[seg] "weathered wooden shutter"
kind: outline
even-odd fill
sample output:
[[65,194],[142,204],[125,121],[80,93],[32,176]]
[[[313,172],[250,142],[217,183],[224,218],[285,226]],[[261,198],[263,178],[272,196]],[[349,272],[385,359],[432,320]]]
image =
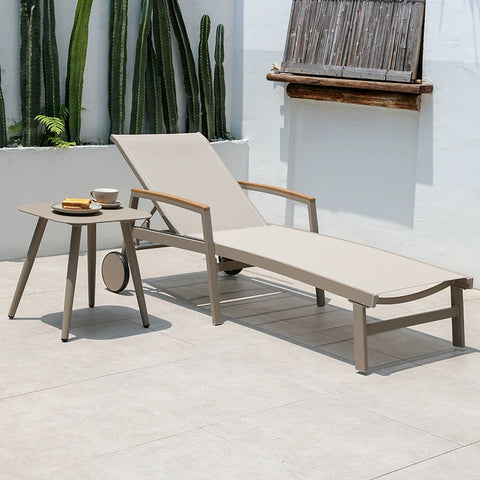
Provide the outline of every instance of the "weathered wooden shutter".
[[400,82],[410,82],[416,79],[422,39],[425,0],[293,0],[282,68],[282,72],[313,75]]

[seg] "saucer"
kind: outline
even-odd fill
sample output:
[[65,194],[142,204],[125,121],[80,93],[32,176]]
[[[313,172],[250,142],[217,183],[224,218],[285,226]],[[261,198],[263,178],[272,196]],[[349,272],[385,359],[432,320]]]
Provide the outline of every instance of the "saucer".
[[115,201],[117,202],[109,203],[105,203],[97,202],[102,208],[107,209],[114,209],[119,208],[122,206],[122,202],[120,201]]
[[50,206],[55,212],[60,213],[71,215],[86,215],[94,213],[99,211],[103,207],[97,203],[92,202],[90,205],[90,208],[86,209],[75,210],[63,208],[61,202],[59,203],[55,203]]

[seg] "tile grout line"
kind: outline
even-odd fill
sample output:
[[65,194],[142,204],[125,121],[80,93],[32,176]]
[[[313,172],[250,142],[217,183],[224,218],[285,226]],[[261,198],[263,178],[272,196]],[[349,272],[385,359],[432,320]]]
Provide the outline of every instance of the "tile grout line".
[[472,445],[479,443],[480,442],[474,442],[469,444],[463,445],[453,449],[446,451],[411,464],[405,466],[371,478],[368,480],[375,480],[387,477],[387,476],[400,471],[413,467],[413,466],[422,464],[456,451],[460,450]]
[[[142,370],[164,365],[168,365],[183,361],[187,359],[194,358],[192,357],[187,357],[183,358],[154,364],[120,371],[121,372],[114,372],[101,375],[93,377],[89,377],[84,379],[78,380],[71,382],[53,386],[30,391],[6,397],[0,397],[0,402],[7,400],[51,390],[59,389],[71,385],[76,385],[89,382],[90,381],[95,381],[104,378],[106,378]],[[71,370],[78,373],[82,373],[83,372],[78,372],[70,367],[62,364],[62,365]]]
[[[400,420],[378,412],[369,408],[361,407],[363,409],[373,414],[405,426],[407,426],[413,429],[427,434],[431,436],[448,442],[459,446],[456,448],[452,449],[452,451],[462,448],[469,445],[462,445],[456,441],[428,431],[405,422]],[[339,398],[333,393],[342,394],[339,391],[335,392],[327,392],[327,395],[331,396],[337,400]],[[347,403],[355,407],[359,406],[353,402],[348,400],[343,400]]]
[[[207,429],[208,426],[202,426],[200,429],[201,430],[224,441],[233,446],[239,448],[239,447],[252,452],[266,460],[273,461],[279,465],[283,465],[287,464],[291,470],[297,474],[301,475],[306,478],[304,479],[315,480],[311,477],[306,475],[300,471],[296,469],[294,464],[285,462],[281,459],[264,455],[259,453],[258,451],[254,450],[247,445],[240,444],[233,441]],[[224,422],[218,422],[208,425],[218,425]],[[250,415],[243,415],[236,418],[244,418]],[[285,405],[287,405],[298,402],[291,402]],[[277,407],[271,407],[274,408],[279,408]],[[262,410],[267,411],[268,410]]]

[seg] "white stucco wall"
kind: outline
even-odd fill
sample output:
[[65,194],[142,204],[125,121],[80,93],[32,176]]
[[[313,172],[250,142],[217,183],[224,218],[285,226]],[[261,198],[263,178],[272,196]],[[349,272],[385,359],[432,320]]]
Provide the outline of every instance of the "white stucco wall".
[[[476,0],[449,2],[442,0],[427,0],[424,47],[424,78],[434,84],[434,94],[423,95],[421,113],[373,107],[291,99],[285,95],[285,85],[265,81],[272,62],[281,63],[291,4],[290,0],[275,1],[275,9],[268,0],[244,0],[242,133],[250,139],[250,180],[277,184],[315,195],[318,203],[320,227],[323,232],[366,243],[480,277],[480,250],[477,246],[480,229],[480,3]],[[263,212],[275,221],[290,220],[290,210],[279,200],[266,200],[258,197]],[[295,224],[305,224],[306,211],[295,209]]]
[[[106,0],[93,2],[89,26],[89,39],[85,72],[82,105],[86,110],[82,114],[82,124],[81,137],[83,142],[104,144],[108,139],[109,127],[108,106],[108,82],[109,10],[110,1]],[[0,21],[0,60],[2,75],[2,87],[5,99],[8,125],[21,121],[19,85],[19,51],[20,47],[19,28],[19,0],[3,0]],[[195,2],[188,0],[179,0],[194,55],[197,56],[200,20],[203,14],[208,14],[211,19],[210,49],[212,69],[214,64],[215,31],[217,24],[223,23],[225,27],[225,72],[227,85],[232,86],[234,54],[235,20],[234,1],[206,0]],[[64,90],[69,41],[77,2],[73,0],[57,0],[55,4],[56,10],[56,27],[62,94],[64,99]],[[135,55],[135,48],[140,17],[140,1],[130,1],[128,17],[127,83],[126,102],[126,132],[129,126],[131,106],[131,87]],[[181,66],[176,53],[175,60],[180,129],[185,126],[185,104]],[[228,87],[227,96],[227,126],[230,125],[231,106],[234,92]],[[174,39],[174,48],[176,51],[176,40]],[[241,133],[232,132],[237,136]]]
[[[266,81],[265,76],[273,62],[281,63],[291,1],[243,0],[204,0],[200,2],[179,0],[196,51],[199,20],[203,13],[211,14],[213,27],[220,22],[226,26],[226,59],[228,110],[232,134],[250,139],[250,180],[286,186],[318,196],[319,223],[323,232],[367,243],[480,277],[480,251],[476,245],[480,227],[480,126],[480,0],[427,0],[424,48],[423,76],[434,84],[434,94],[423,96],[421,113],[362,106],[289,99],[285,93],[285,85]],[[85,82],[83,136],[89,140],[104,139],[108,133],[106,69],[108,25],[108,1],[93,4]],[[0,26],[0,59],[3,86],[9,118],[19,120],[18,77],[18,3],[10,0],[3,5]],[[278,198],[269,198],[259,194],[254,196],[263,212],[274,221],[292,221],[298,225],[305,223],[306,215],[302,209],[292,209]],[[57,30],[63,79],[65,73],[66,57],[75,3],[57,1]],[[140,2],[130,2],[129,45],[129,76],[133,71],[133,55]],[[183,112],[183,99],[179,98],[179,108]],[[127,106],[130,102],[130,92],[127,92]]]

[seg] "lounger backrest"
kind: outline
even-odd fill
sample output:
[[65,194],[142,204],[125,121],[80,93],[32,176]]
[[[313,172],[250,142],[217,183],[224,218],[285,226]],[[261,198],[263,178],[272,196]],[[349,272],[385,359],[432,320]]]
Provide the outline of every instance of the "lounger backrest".
[[[199,133],[182,134],[120,135],[112,135],[112,140],[118,147],[140,182],[144,189],[175,195],[209,205],[211,209],[212,223],[214,231],[265,225],[265,221],[239,185],[205,137]],[[198,233],[202,231],[199,215],[171,205],[160,204],[161,209],[178,232],[184,234]]]

